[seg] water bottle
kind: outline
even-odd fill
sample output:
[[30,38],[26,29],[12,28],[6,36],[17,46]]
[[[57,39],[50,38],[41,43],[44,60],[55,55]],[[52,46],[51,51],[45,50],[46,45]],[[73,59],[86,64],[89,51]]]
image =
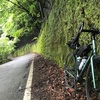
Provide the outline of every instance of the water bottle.
[[86,61],[86,57],[83,57],[81,62],[79,66],[79,70],[81,70],[83,66]]

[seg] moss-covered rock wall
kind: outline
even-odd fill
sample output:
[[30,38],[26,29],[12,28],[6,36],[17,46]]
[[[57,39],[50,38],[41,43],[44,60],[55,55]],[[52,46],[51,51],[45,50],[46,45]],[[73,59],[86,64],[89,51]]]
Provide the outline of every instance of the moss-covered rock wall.
[[[40,36],[38,40],[37,47],[38,52],[45,56],[46,57],[55,61],[61,66],[63,66],[66,55],[70,50],[69,49],[66,45],[67,41],[69,41],[71,37],[76,35],[78,27],[83,20],[85,23],[85,24],[84,28],[88,28],[86,29],[92,28],[96,28],[100,29],[100,4],[99,0],[55,0],[55,2],[52,9],[47,21],[46,22],[42,27]],[[90,41],[90,36],[87,34],[82,34],[80,38],[81,43],[82,41],[86,43],[89,41]],[[98,36],[98,43],[100,43],[100,38],[99,38],[100,36]],[[100,44],[98,44],[99,50],[100,48]]]

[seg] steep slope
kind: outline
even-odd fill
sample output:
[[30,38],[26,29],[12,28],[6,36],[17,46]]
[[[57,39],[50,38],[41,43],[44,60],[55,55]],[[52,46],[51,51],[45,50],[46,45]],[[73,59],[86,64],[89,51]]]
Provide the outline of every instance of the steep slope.
[[[55,2],[53,6],[52,10],[48,18],[48,19],[45,24],[41,30],[41,32],[40,36],[38,40],[37,47],[38,52],[45,56],[46,57],[55,61],[61,66],[63,66],[66,55],[69,51],[69,49],[66,45],[67,41],[69,41],[71,37],[76,35],[78,26],[80,25],[81,21],[84,21],[85,23],[85,28],[100,28],[100,11],[99,13],[100,7],[100,2],[98,2],[98,0],[80,0],[55,0]],[[90,36],[87,34],[82,34],[80,38],[80,42],[82,43],[83,42],[87,43],[90,40]],[[100,39],[100,38],[98,38],[98,42]],[[88,41],[84,41],[86,40],[88,40]],[[84,39],[85,37],[85,40]],[[100,50],[99,51],[100,53]]]

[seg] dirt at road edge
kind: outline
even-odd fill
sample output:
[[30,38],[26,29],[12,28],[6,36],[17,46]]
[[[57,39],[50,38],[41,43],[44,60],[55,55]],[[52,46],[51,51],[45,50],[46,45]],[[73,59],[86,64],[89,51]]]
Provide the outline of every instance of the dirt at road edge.
[[76,96],[72,94],[74,93],[69,93],[67,89],[65,87],[64,73],[63,69],[58,67],[56,64],[51,61],[44,58],[40,55],[38,55],[35,57],[34,64],[33,76],[32,91],[32,99],[30,100],[85,100],[85,97],[81,95],[81,94],[76,97],[74,97]]

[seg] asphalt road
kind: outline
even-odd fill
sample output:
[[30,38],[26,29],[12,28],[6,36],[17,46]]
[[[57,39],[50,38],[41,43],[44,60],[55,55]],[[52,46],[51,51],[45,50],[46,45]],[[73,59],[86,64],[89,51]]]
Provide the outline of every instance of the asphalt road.
[[26,84],[28,76],[29,70],[29,66],[31,62],[34,58],[34,54],[30,54],[20,57],[16,58],[12,61],[2,65],[0,65],[0,100],[23,100],[23,97]]

